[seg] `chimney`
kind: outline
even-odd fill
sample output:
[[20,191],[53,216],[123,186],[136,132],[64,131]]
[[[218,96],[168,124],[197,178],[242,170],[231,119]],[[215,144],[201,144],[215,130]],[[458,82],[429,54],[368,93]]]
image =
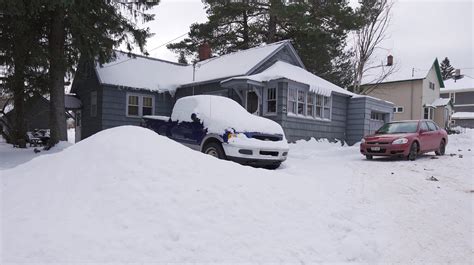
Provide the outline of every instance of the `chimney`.
[[207,59],[211,58],[211,50],[210,45],[206,42],[204,42],[204,43],[200,45],[198,49],[199,57],[199,61],[207,60]]
[[387,66],[393,66],[393,56],[392,55],[388,55],[387,58]]
[[455,78],[459,78],[461,75],[461,70],[459,69],[455,69]]

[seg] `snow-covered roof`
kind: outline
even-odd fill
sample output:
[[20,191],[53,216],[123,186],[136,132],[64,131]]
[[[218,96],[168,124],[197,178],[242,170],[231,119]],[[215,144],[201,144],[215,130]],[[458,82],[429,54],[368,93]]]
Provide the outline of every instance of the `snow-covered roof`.
[[256,67],[268,57],[275,53],[290,41],[283,41],[240,51],[198,62],[195,66],[191,65],[184,65],[149,57],[139,56],[132,58],[125,53],[121,52],[117,52],[117,57],[115,61],[96,67],[99,79],[102,84],[106,84],[130,87],[150,90],[155,91],[174,91],[177,87],[188,84],[197,83],[247,74]]
[[452,115],[453,120],[454,119],[474,119],[474,112],[457,112]]
[[99,80],[102,84],[106,84],[137,88],[163,92],[167,91],[174,90],[188,79],[188,74],[192,75],[192,72],[186,74],[187,66],[148,57],[136,56],[135,58],[129,57],[126,53],[118,52],[116,54],[117,57],[115,61],[103,65],[102,67],[97,65],[96,69]]
[[[362,85],[380,83],[385,83],[403,81],[416,80],[425,79],[433,66],[437,72],[439,70],[439,66],[437,58],[435,61],[430,64],[429,63],[422,65],[422,70],[421,68],[411,67],[400,64],[395,64],[392,66],[385,66],[375,67],[366,72],[361,82]],[[379,80],[383,77],[386,76],[382,81]],[[441,77],[439,71],[439,79]]]
[[280,78],[284,78],[295,81],[301,83],[308,84],[310,87],[310,91],[326,96],[330,96],[331,92],[335,92],[343,94],[352,96],[354,94],[334,84],[315,75],[300,67],[281,61],[277,61],[271,66],[262,72],[254,75],[233,77],[226,80],[222,81],[224,83],[233,80],[250,80],[260,82],[267,82],[271,80],[275,80]]
[[451,100],[450,98],[439,98],[437,99],[430,104],[430,106],[435,107],[445,106],[449,104]]
[[474,69],[470,70],[465,70],[463,69],[461,73],[462,76],[463,74],[463,78],[455,80],[453,79],[449,79],[444,81],[445,85],[445,88],[442,88],[440,92],[443,93],[455,92],[466,91],[474,91]]

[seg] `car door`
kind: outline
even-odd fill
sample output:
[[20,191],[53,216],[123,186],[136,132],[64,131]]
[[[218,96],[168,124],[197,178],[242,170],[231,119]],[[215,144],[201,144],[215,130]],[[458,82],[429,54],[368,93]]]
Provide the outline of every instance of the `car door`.
[[430,133],[429,128],[426,122],[425,121],[421,121],[420,123],[419,136],[420,146],[420,150],[423,152],[425,152],[430,149],[431,144],[430,143]]
[[439,128],[435,123],[431,121],[427,121],[427,124],[430,131],[430,150],[436,150],[439,146],[441,142],[441,136],[442,138],[441,132]]

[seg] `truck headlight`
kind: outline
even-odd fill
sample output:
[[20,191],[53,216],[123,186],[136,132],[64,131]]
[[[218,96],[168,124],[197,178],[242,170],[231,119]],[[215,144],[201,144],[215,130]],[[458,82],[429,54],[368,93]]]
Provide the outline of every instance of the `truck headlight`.
[[242,133],[231,133],[230,131],[227,135],[228,140],[229,139],[233,138],[237,138],[246,137],[246,135]]
[[408,143],[408,139],[406,138],[400,138],[395,140],[391,143],[396,145],[400,144],[404,144]]

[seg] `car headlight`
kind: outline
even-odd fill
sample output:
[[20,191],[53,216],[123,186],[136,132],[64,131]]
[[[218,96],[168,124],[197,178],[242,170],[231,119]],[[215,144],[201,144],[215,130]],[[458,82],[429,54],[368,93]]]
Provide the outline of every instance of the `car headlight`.
[[233,133],[229,132],[227,135],[228,140],[229,139],[233,138],[237,138],[248,137],[245,134],[241,133]]
[[400,138],[395,140],[391,143],[394,144],[404,144],[408,143],[408,139],[406,138]]
[[361,143],[365,143],[366,142],[365,138],[362,138],[361,141]]

